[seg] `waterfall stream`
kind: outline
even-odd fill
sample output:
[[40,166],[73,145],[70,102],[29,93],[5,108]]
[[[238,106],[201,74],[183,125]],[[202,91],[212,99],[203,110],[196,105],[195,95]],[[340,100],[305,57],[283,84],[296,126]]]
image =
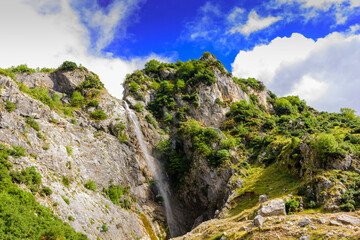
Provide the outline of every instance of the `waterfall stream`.
[[173,237],[180,235],[180,232],[177,226],[175,218],[172,210],[169,185],[168,180],[162,166],[158,161],[158,160],[151,156],[148,151],[147,147],[143,139],[143,135],[138,119],[136,115],[129,107],[126,101],[124,101],[126,110],[129,114],[130,118],[133,123],[136,136],[148,166],[155,179],[158,189],[163,199],[165,210],[167,222],[169,227],[170,235]]

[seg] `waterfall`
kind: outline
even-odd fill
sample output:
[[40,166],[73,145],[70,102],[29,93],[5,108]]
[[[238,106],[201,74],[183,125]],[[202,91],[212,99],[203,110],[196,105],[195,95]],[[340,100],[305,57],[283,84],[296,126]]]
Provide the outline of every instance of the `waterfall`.
[[134,126],[136,136],[148,166],[150,170],[153,175],[160,193],[163,199],[165,210],[167,222],[169,227],[170,235],[173,237],[180,235],[180,232],[177,226],[174,215],[172,209],[170,197],[170,191],[168,181],[165,173],[161,165],[158,160],[151,156],[148,151],[147,147],[143,139],[143,133],[142,133],[138,119],[136,115],[129,107],[126,101],[124,101],[126,110],[129,114]]

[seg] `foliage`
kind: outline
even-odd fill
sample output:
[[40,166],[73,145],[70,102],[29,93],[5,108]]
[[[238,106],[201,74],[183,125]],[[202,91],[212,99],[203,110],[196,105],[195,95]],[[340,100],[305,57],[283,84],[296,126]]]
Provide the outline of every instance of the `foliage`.
[[52,190],[48,187],[43,187],[40,192],[41,195],[45,195],[48,196],[52,194]]
[[99,106],[99,102],[95,100],[91,100],[93,101],[89,101],[87,104],[88,107],[98,107]]
[[90,180],[88,182],[84,184],[85,188],[90,189],[88,190],[96,191],[97,189],[97,187],[94,181]]
[[71,106],[76,107],[78,107],[82,105],[85,99],[83,95],[78,91],[76,91],[72,94],[71,99]]
[[132,106],[132,107],[134,110],[140,113],[143,112],[144,108],[142,104],[139,102]]
[[276,112],[279,116],[284,115],[289,115],[295,113],[295,111],[291,103],[285,98],[279,98],[275,100],[274,108]]
[[152,124],[156,129],[158,126],[158,125],[155,119],[148,114],[145,116],[145,120],[149,123]]
[[285,202],[286,212],[288,213],[292,213],[298,211],[298,209],[300,205],[300,204],[297,200],[293,199],[289,199],[291,200]]
[[70,185],[70,181],[66,176],[62,176],[62,184],[67,187],[71,186]]
[[[68,224],[63,222],[56,216],[52,213],[50,209],[39,204],[31,193],[21,189],[16,184],[12,183],[12,178],[9,171],[12,165],[8,162],[8,157],[11,151],[3,147],[0,150],[0,200],[1,204],[0,209],[0,222],[2,223],[0,229],[0,235],[2,239],[75,239],[88,239],[85,235],[80,233],[76,233]],[[10,172],[13,174],[17,172],[16,177],[17,180],[35,184],[42,180],[33,168],[28,168],[21,172],[14,171]]]
[[37,72],[33,69],[29,68],[26,64],[21,64],[23,65],[17,65],[19,66],[15,67],[14,66],[9,69],[12,73],[25,73],[29,74]]
[[106,224],[107,223],[103,223],[102,227],[101,228],[102,233],[103,232],[107,232],[109,230]]
[[120,204],[120,199],[124,194],[128,194],[130,189],[130,187],[126,187],[124,188],[119,185],[115,185],[111,184],[108,189],[104,188],[103,191],[110,200],[115,204]]
[[103,110],[97,110],[93,111],[90,115],[90,119],[91,118],[95,120],[104,120],[108,118],[108,117]]
[[27,124],[35,130],[38,131],[40,131],[40,128],[37,122],[31,117],[27,117],[26,120],[26,124]]
[[72,71],[77,69],[77,64],[73,62],[69,61],[64,61],[62,64],[57,70],[62,71]]
[[7,100],[5,102],[5,109],[10,113],[16,110],[16,105],[13,103]]
[[102,83],[98,77],[98,76],[87,75],[86,78],[86,80],[81,83],[77,86],[77,89],[81,90],[84,89],[98,89],[100,90],[104,88],[104,84]]
[[234,82],[240,85],[241,86],[243,91],[247,93],[248,93],[248,90],[243,88],[245,87],[243,86],[248,86],[254,89],[255,90],[259,91],[263,91],[265,89],[265,85],[260,81],[257,81],[257,80],[253,78],[243,79],[239,79],[235,77],[233,77]]

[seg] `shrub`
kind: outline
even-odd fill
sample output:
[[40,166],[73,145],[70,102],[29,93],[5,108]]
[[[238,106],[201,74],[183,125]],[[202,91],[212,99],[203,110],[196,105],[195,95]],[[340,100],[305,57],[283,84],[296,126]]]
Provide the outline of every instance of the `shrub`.
[[107,223],[103,223],[101,229],[102,232],[107,232],[109,230],[106,224]]
[[286,212],[288,213],[292,213],[298,211],[298,209],[300,204],[297,200],[293,199],[290,200],[285,202]]
[[70,200],[63,196],[62,197],[62,198],[67,205],[71,204],[70,203]]
[[70,221],[74,221],[74,218],[72,216],[68,216],[68,220]]
[[148,114],[148,115],[145,116],[145,120],[149,123],[152,124],[156,129],[158,126],[158,125],[155,119]]
[[27,117],[26,120],[26,124],[27,124],[35,130],[38,131],[40,130],[40,128],[37,122],[31,117]]
[[119,185],[112,185],[112,183],[108,189],[104,188],[103,191],[109,198],[114,204],[120,204],[119,199],[125,194],[129,192],[130,187],[126,187],[124,188]]
[[97,187],[94,181],[90,180],[88,182],[84,184],[85,188],[90,189],[88,190],[96,191],[97,189]]
[[84,98],[80,92],[76,91],[72,94],[71,99],[71,106],[76,107],[81,106],[83,103],[85,98]]
[[69,146],[65,146],[68,156],[72,156],[72,152],[73,152],[72,148]]
[[209,165],[214,166],[216,167],[220,165],[225,161],[230,158],[231,155],[230,154],[227,149],[223,149],[218,151],[213,151],[210,156],[210,158],[208,160]]
[[131,107],[136,111],[140,113],[144,110],[144,108],[141,103],[137,103]]
[[77,64],[73,62],[69,61],[64,61],[60,67],[57,69],[60,71],[72,71],[77,69]]
[[29,68],[26,64],[21,64],[23,65],[19,65],[16,67],[11,67],[10,70],[11,72],[16,73],[26,73],[31,74],[29,73],[34,73],[36,72],[35,69],[33,69]]
[[98,107],[99,106],[99,102],[95,100],[91,100],[93,101],[88,102],[87,106],[90,107]]
[[10,174],[12,178],[13,181],[19,183],[23,183],[27,185],[28,186],[36,185],[40,185],[41,181],[41,176],[36,170],[34,166],[32,167],[28,167],[20,172],[21,171],[12,171]]
[[135,93],[137,93],[139,90],[139,86],[136,82],[132,82],[129,84],[129,88],[130,92]]
[[215,103],[220,105],[222,107],[226,107],[227,105],[227,104],[223,102],[218,98],[216,98],[215,101]]
[[147,74],[153,73],[156,74],[158,73],[160,65],[160,62],[156,60],[152,59],[154,60],[151,60],[145,64],[145,69],[144,69]]
[[48,187],[43,187],[40,193],[42,194],[40,195],[44,195],[48,196],[52,194],[52,190]]
[[278,98],[280,99],[276,99],[274,106],[274,108],[276,112],[279,116],[284,115],[289,115],[293,113],[294,113],[294,111],[293,107],[289,101],[287,99],[283,98]]
[[90,114],[90,118],[94,119],[95,120],[103,120],[108,118],[108,117],[103,110],[96,110]]
[[62,182],[64,186],[69,187],[70,183],[69,179],[65,176],[62,176]]
[[5,102],[5,109],[10,113],[16,110],[16,105],[13,103],[7,100]]
[[25,148],[24,148],[20,146],[12,146],[13,150],[10,151],[10,155],[15,158],[19,158],[20,157],[25,156]]
[[77,87],[80,90],[85,89],[89,89],[93,88],[98,89],[100,90],[104,88],[104,84],[100,81],[98,77],[94,77],[90,75],[88,75],[87,77],[86,75],[86,80],[79,84]]

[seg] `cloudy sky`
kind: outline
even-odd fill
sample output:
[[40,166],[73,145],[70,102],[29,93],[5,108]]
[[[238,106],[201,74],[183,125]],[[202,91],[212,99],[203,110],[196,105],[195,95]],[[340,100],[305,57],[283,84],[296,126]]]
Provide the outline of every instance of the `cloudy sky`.
[[211,51],[237,77],[254,77],[262,81],[278,96],[297,95],[310,105],[320,110],[338,112],[341,107],[350,107],[360,113],[360,0],[219,0],[215,1],[197,0],[85,0],[0,0],[0,67],[4,68],[25,63],[31,67],[56,67],[66,60],[74,61],[99,74],[111,94],[120,99],[122,94],[121,84],[126,74],[143,67],[145,62],[154,58],[164,61],[198,59],[204,51]]

